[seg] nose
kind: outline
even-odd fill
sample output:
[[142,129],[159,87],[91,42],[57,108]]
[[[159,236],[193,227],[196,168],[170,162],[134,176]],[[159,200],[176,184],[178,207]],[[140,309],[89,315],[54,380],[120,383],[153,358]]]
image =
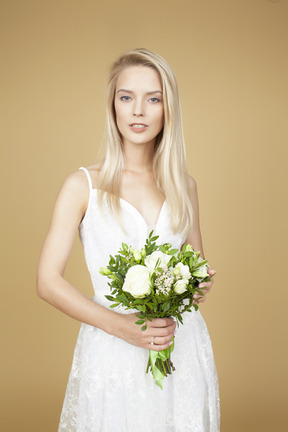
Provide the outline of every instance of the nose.
[[135,101],[135,106],[134,104],[133,111],[134,111],[133,116],[138,117],[140,117],[144,115],[143,110],[143,106],[142,101],[138,100],[139,101]]

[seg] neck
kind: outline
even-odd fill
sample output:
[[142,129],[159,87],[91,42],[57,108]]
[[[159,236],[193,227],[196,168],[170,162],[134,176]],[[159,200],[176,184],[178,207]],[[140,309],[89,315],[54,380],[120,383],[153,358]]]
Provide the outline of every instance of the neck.
[[130,143],[123,143],[124,152],[125,156],[125,169],[131,171],[135,171],[139,172],[150,171],[153,169],[154,145],[154,140],[153,142],[137,145]]

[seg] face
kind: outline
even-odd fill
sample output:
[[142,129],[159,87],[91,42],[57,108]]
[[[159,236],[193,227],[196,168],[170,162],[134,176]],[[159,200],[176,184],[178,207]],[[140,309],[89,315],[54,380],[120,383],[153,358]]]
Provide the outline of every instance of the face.
[[122,137],[123,144],[137,144],[137,145],[150,143],[151,145],[155,145],[155,138],[163,128],[164,118],[164,113],[162,87],[159,75],[154,69],[148,67],[138,66],[132,66],[123,70],[120,74],[117,81],[114,104],[115,108],[117,125]]

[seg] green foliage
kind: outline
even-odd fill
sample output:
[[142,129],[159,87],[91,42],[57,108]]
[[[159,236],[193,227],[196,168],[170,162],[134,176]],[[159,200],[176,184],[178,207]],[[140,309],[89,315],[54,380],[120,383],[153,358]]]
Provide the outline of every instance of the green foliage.
[[[141,253],[141,259],[136,260],[133,251],[132,247],[124,243],[116,256],[110,256],[109,264],[106,269],[101,269],[100,273],[109,278],[109,284],[111,291],[111,295],[106,295],[106,298],[113,303],[110,307],[115,308],[120,305],[127,310],[138,311],[136,324],[142,326],[140,330],[145,331],[147,327],[147,320],[150,321],[155,318],[175,317],[178,323],[183,323],[182,316],[184,312],[191,312],[193,308],[198,311],[198,305],[194,303],[193,295],[197,293],[203,296],[203,292],[198,287],[200,282],[212,280],[208,276],[200,278],[192,275],[196,270],[208,263],[200,258],[200,252],[194,251],[190,245],[184,244],[181,251],[172,248],[171,244],[167,243],[158,246],[156,242],[159,236],[153,236],[153,231],[151,231],[141,252],[137,251],[139,257]],[[145,266],[145,261],[146,257],[156,251],[160,251],[171,256],[168,266],[173,270],[178,263],[189,266],[190,276],[186,290],[181,294],[177,294],[174,290],[174,286],[178,278],[172,272],[173,283],[168,292],[162,292],[157,289],[156,282],[157,272],[162,275],[164,270],[160,267],[160,260],[157,261],[155,268],[150,277],[152,285],[152,293],[143,298],[135,298],[129,293],[122,290],[127,272],[133,265],[141,265]]]

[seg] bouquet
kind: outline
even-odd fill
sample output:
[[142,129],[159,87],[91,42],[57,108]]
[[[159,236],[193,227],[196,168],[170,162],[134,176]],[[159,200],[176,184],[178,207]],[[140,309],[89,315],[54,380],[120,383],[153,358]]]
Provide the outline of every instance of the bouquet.
[[[145,331],[147,327],[147,320],[150,321],[154,318],[174,317],[178,325],[183,323],[182,314],[187,311],[191,312],[192,308],[198,311],[198,306],[193,297],[196,292],[203,296],[202,290],[198,288],[200,282],[211,280],[207,271],[208,263],[200,257],[200,252],[194,251],[191,245],[185,243],[181,250],[175,249],[168,243],[157,245],[156,241],[159,236],[153,236],[153,230],[149,235],[142,250],[135,249],[122,242],[122,247],[114,257],[110,255],[109,266],[100,269],[101,274],[107,276],[110,280],[111,295],[106,295],[107,299],[114,303],[109,307],[123,306],[126,310],[131,309],[138,311],[136,324],[142,326],[140,330]],[[150,370],[157,385],[163,389],[164,378],[175,370],[171,358],[174,347],[174,338],[172,344],[167,349],[157,352],[150,349],[146,373]]]

